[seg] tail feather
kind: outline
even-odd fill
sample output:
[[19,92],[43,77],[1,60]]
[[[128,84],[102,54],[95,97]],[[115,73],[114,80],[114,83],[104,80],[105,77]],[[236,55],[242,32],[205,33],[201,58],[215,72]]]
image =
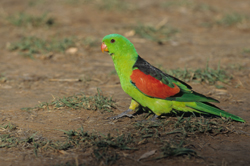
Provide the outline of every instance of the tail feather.
[[211,106],[205,103],[200,102],[196,102],[196,106],[187,105],[187,106],[197,110],[201,111],[201,113],[207,113],[215,115],[224,117],[233,119],[233,120],[241,122],[245,122],[246,121],[241,118],[237,116],[224,111],[214,106]]

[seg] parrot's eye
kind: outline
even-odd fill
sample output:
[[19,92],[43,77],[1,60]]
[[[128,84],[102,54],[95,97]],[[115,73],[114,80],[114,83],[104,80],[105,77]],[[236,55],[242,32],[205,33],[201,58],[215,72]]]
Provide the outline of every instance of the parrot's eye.
[[116,41],[113,39],[111,39],[111,43],[114,43]]

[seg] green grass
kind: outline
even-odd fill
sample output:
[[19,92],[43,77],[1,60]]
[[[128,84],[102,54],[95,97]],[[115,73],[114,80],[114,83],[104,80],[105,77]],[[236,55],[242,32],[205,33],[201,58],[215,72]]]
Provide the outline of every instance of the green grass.
[[95,38],[91,37],[87,37],[85,38],[81,41],[84,47],[87,49],[94,47],[99,46],[99,41]]
[[220,68],[220,65],[218,65],[217,69],[213,69],[209,67],[208,62],[205,69],[195,69],[197,70],[190,69],[184,68],[186,69],[175,69],[167,71],[165,71],[166,73],[175,77],[185,82],[197,82],[199,83],[204,82],[208,84],[213,85],[218,81],[225,83],[227,83],[233,78],[231,74],[229,74],[224,70]]
[[250,54],[250,48],[244,48],[242,52],[244,54]]
[[9,123],[7,124],[0,125],[0,129],[1,127],[2,129],[12,131],[17,129],[17,126],[15,124]]
[[191,0],[173,0],[175,1],[171,0],[173,1],[169,1],[161,3],[160,7],[165,8],[167,8],[169,10],[178,8],[183,7],[184,7],[190,10],[195,11],[199,11],[203,12],[212,11],[212,12],[217,11],[215,7],[208,5],[210,4],[202,3],[198,3]]
[[124,11],[130,9],[131,5],[129,3],[122,0],[102,0],[95,2],[95,6],[96,5],[98,9],[103,10],[111,10]]
[[[225,68],[228,70],[238,71],[242,71],[242,70],[246,69],[246,66],[245,66],[241,64],[227,64],[229,65]],[[249,52],[250,54],[250,49]]]
[[231,121],[230,119],[212,118],[196,117],[195,114],[185,118],[183,113],[182,116],[177,116],[175,120],[175,118],[162,119],[159,123],[146,122],[148,123],[142,122],[138,122],[134,124],[134,126],[139,136],[139,142],[153,142],[156,144],[160,144],[160,151],[159,155],[152,158],[157,160],[159,159],[177,156],[182,155],[193,156],[197,156],[196,151],[186,145],[190,142],[192,142],[192,138],[198,138],[196,137],[202,134],[213,136],[219,134],[226,134],[234,131],[230,129]]
[[21,26],[28,27],[28,26],[33,27],[38,27],[45,26],[49,27],[55,24],[55,20],[51,17],[50,16],[49,18],[47,13],[43,14],[40,16],[36,16],[24,13],[18,13],[14,15],[12,15],[7,17],[7,20],[12,24],[19,27]]
[[167,8],[182,7],[190,7],[194,6],[194,2],[190,0],[176,0],[172,1],[168,1],[161,4],[161,7]]
[[183,147],[183,142],[182,142],[178,144],[168,143],[169,142],[165,143],[161,149],[161,155],[156,158],[157,160],[160,159],[169,157],[178,156],[188,155],[189,156],[197,156],[197,152],[194,150],[187,148]]
[[50,52],[65,52],[67,48],[74,46],[75,46],[75,42],[73,37],[61,39],[58,39],[46,40],[32,36],[30,37],[24,37],[17,42],[11,43],[9,47],[8,46],[8,50],[13,51],[17,51],[22,55],[26,57],[34,58],[34,55],[37,54],[44,54]]
[[199,134],[207,134],[216,135],[220,133],[224,133],[231,132],[231,131],[227,126],[231,124],[231,121],[232,120],[223,118],[224,119],[218,118],[211,119],[202,117],[197,117],[194,115],[192,115],[186,118],[183,117],[184,113],[182,116],[176,118],[178,119],[177,121],[173,123],[173,128],[175,128],[176,129],[172,131],[167,133],[168,134],[180,133],[184,136],[182,137],[188,137]]
[[215,12],[219,10],[214,7],[204,3],[202,3],[197,5],[194,7],[194,10],[206,12],[206,11],[210,11]]
[[85,4],[83,5],[95,3],[97,1],[95,0],[63,0],[63,1],[65,4],[74,6],[75,5],[80,5]]
[[224,15],[223,18],[222,18],[219,20],[217,22],[218,25],[229,26],[233,26],[243,22],[243,21],[247,19],[246,16],[238,13],[231,13]]
[[1,134],[0,137],[0,148],[4,148],[4,147],[8,148],[17,146],[20,142],[18,138],[16,137],[14,137],[9,134]]
[[76,131],[75,130],[63,131],[66,136],[66,139],[61,141],[54,141],[43,138],[36,136],[36,133],[32,134],[32,135],[25,138],[16,137],[15,135],[11,134],[0,134],[0,148],[22,147],[22,149],[33,149],[34,155],[38,157],[39,153],[50,151],[56,151],[60,150],[67,151],[67,150],[79,147],[86,149],[87,148],[93,148],[93,156],[98,162],[104,161],[105,165],[110,165],[120,158],[119,157],[118,153],[114,150],[118,149],[119,150],[130,150],[135,148],[128,147],[128,145],[133,143],[133,138],[130,134],[124,135],[111,136],[110,134],[104,135],[103,134],[99,135],[86,132],[82,127]]
[[[93,132],[91,133],[84,130],[82,126],[77,130],[61,130],[64,134],[64,139],[56,140],[49,140],[40,136],[36,133],[29,134],[30,136],[21,137],[23,132],[13,130],[4,130],[3,134],[1,130],[0,141],[0,148],[10,148],[15,147],[23,149],[32,149],[34,156],[38,157],[44,154],[54,153],[60,151],[65,151],[65,153],[69,150],[71,154],[75,149],[79,154],[79,149],[83,150],[83,154],[85,152],[91,151],[91,163],[95,163],[95,165],[100,165],[100,163],[107,165],[111,165],[122,159],[127,159],[121,154],[128,153],[145,148],[149,145],[157,149],[159,153],[149,157],[145,160],[159,160],[170,157],[187,156],[198,156],[193,147],[189,147],[189,143],[194,141],[192,138],[197,138],[200,134],[204,134],[212,136],[219,134],[226,134],[234,131],[236,129],[230,127],[231,121],[221,119],[221,118],[206,119],[203,117],[197,117],[193,115],[185,118],[183,113],[182,116],[172,117],[166,119],[162,119],[157,122],[148,121],[146,122],[137,122],[132,125],[127,126],[127,130],[121,132],[117,129],[110,133],[105,134]],[[1,125],[6,129],[13,125],[7,124],[9,125]],[[71,161],[67,164],[74,165]]]
[[161,43],[167,41],[177,33],[179,32],[179,30],[175,28],[171,28],[173,27],[163,25],[158,28],[154,27],[155,26],[138,25],[138,26],[134,28],[136,34],[143,38],[144,38]]
[[222,133],[227,133],[232,132],[228,127],[231,123],[231,119],[213,118],[204,118],[203,116],[199,117],[196,117],[196,115],[191,115],[185,118],[183,113],[182,116],[177,116],[176,119],[172,118],[168,118],[171,120],[166,120],[164,119],[157,123],[148,122],[146,123],[142,122],[138,122],[134,124],[135,129],[136,129],[143,139],[144,138],[158,138],[160,134],[161,136],[174,135],[178,134],[179,135],[179,139],[175,140],[180,143],[185,139],[196,135],[203,134],[216,135]]
[[30,37],[24,37],[19,40],[19,41],[11,43],[10,44],[7,48],[8,50],[13,51],[17,51],[22,55],[26,57],[33,58],[34,58],[34,55],[38,56],[42,54],[53,53],[65,53],[66,50],[71,47],[75,47],[79,45],[87,49],[90,49],[97,46],[99,43],[96,38],[89,37],[82,39],[78,39],[75,37],[69,37],[60,39],[56,38],[54,38],[47,40],[33,36],[28,36]]
[[82,146],[85,148],[92,148],[93,150],[93,155],[96,160],[100,162],[102,161],[107,165],[114,163],[115,161],[119,159],[119,157],[118,153],[116,153],[115,149],[126,150],[133,149],[135,148],[129,148],[128,145],[132,143],[130,135],[119,135],[114,137],[109,134],[105,135],[101,134],[99,135],[95,134],[91,134],[87,132],[84,131],[82,127],[77,131],[73,130],[67,131],[62,131],[67,135],[68,143],[72,146],[76,147]]
[[43,5],[45,1],[43,0],[37,0],[35,1],[31,0],[28,2],[28,6],[31,7],[42,5]]
[[109,75],[117,75],[117,73],[115,69],[111,71],[110,71]]
[[[33,149],[33,153],[37,157],[44,152],[46,153],[60,150],[66,151],[70,149],[79,148],[89,149],[93,149],[92,155],[94,160],[100,163],[104,163],[105,165],[109,165],[114,164],[117,160],[121,159],[120,152],[122,151],[126,152],[132,150],[138,150],[138,143],[140,142],[143,135],[134,134],[128,133],[120,134],[116,133],[112,135],[109,132],[107,135],[101,134],[96,134],[90,133],[86,131],[82,127],[77,130],[78,131],[74,130],[62,131],[65,135],[66,139],[59,141],[47,140],[47,139],[36,136],[36,132],[30,136],[23,138],[17,137],[11,134],[4,134],[0,135],[0,148],[22,147],[24,148]],[[186,155],[189,153],[179,153],[183,148],[182,145],[179,145],[182,149],[176,147],[174,148],[170,147],[179,154],[174,155],[174,152],[171,152],[171,156]],[[160,140],[155,144],[160,144],[162,140]],[[166,145],[162,149],[163,152],[166,153],[164,149]],[[189,148],[184,148],[187,150]]]
[[245,23],[248,23],[250,19],[249,18],[249,17],[243,14],[239,13],[232,12],[232,13],[225,14],[221,17],[223,18],[217,19],[213,19],[209,18],[210,20],[211,21],[204,22],[200,25],[208,28],[209,28],[213,27],[217,25],[217,26],[228,27],[239,27],[238,25]]
[[1,73],[0,76],[0,84],[2,81],[2,83],[7,81],[7,78],[6,78],[4,73]]
[[112,99],[111,97],[107,97],[102,94],[100,90],[98,90],[97,94],[96,94],[93,96],[85,96],[84,94],[71,96],[55,99],[51,102],[45,102],[33,108],[22,108],[22,110],[29,111],[33,110],[34,109],[49,109],[47,110],[54,109],[62,108],[69,109],[81,109],[94,110],[98,110],[112,112],[112,109],[115,108],[115,103]]
[[90,5],[100,10],[111,11],[120,11],[124,12],[130,10],[134,10],[136,5],[135,3],[133,4],[130,3],[122,0],[64,0],[65,3],[71,5]]

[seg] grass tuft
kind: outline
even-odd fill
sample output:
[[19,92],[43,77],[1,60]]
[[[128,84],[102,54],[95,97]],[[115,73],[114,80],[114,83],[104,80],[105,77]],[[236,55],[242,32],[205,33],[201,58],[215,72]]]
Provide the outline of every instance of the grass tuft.
[[100,9],[98,10],[115,11],[125,11],[134,10],[136,8],[136,4],[134,2],[134,4],[121,0],[64,0],[67,4],[74,5],[91,5],[95,8]]
[[167,8],[182,7],[192,7],[194,6],[194,2],[189,0],[171,0],[173,1],[168,1],[161,4],[162,7]]
[[47,41],[36,37],[30,36],[32,37],[23,37],[20,41],[13,43],[10,44],[8,48],[11,51],[17,51],[21,54],[27,57],[33,58],[34,56],[34,54],[42,54],[50,52],[65,52],[67,48],[74,46],[75,46],[75,42],[73,38],[66,38],[59,40],[53,39],[55,40]]
[[196,151],[190,148],[188,143],[192,137],[195,138],[200,134],[209,134],[212,136],[222,133],[228,133],[232,131],[229,126],[231,121],[219,119],[205,119],[202,117],[190,116],[192,117],[184,117],[184,114],[181,116],[174,117],[167,120],[161,120],[156,123],[154,122],[138,122],[134,123],[134,126],[130,126],[129,132],[125,132],[121,134],[116,130],[112,135],[111,133],[105,134],[90,133],[86,131],[82,127],[77,130],[61,130],[65,135],[64,140],[48,140],[39,136],[35,133],[30,136],[23,138],[20,137],[20,132],[16,137],[14,132],[5,130],[7,133],[0,135],[0,148],[8,148],[15,147],[25,149],[32,149],[34,156],[38,156],[43,153],[54,152],[67,153],[66,151],[71,149],[84,149],[84,151],[92,151],[91,161],[97,163],[94,165],[99,165],[102,163],[106,165],[111,165],[122,158],[125,158],[120,154],[124,154],[128,151],[138,150],[142,147],[146,147],[148,143],[156,145],[160,152],[157,157],[151,157],[151,159],[159,160],[163,158],[182,156],[197,156]]
[[0,73],[0,83],[3,83],[7,81],[7,78],[6,78],[4,73]]
[[92,37],[86,37],[86,39],[85,37],[83,41],[82,39],[83,46],[87,49],[98,46],[99,45],[99,41],[96,39]]
[[161,155],[155,159],[158,159],[156,160],[163,158],[178,156],[186,155],[191,156],[195,156],[197,155],[196,151],[193,150],[188,148],[183,147],[183,142],[182,142],[178,145],[176,145],[172,143],[173,144],[166,142],[168,143],[165,143],[161,149]]
[[184,8],[188,10],[192,10],[194,12],[198,11],[203,12],[214,12],[218,10],[214,7],[208,4],[204,3],[198,3],[191,0],[172,0],[165,2],[161,3],[160,7],[165,8],[169,10],[173,10],[174,8],[174,10],[182,8]]
[[244,54],[250,54],[250,48],[244,48],[242,52]]
[[231,124],[231,120],[229,119],[224,120],[220,118],[209,119],[202,117],[197,118],[195,115],[191,115],[190,117],[185,118],[183,117],[184,113],[182,116],[177,118],[178,120],[174,123],[173,124],[174,130],[165,134],[182,133],[182,134],[184,137],[189,136],[196,134],[202,133],[205,134],[205,133],[209,134],[216,135],[220,133],[227,133],[231,131],[225,126]]
[[0,124],[0,128],[3,130],[5,130],[12,131],[17,129],[17,126],[16,125],[9,122],[10,123],[3,125],[5,124],[1,125]]
[[157,28],[153,26],[150,26],[140,25],[136,27],[135,28],[135,33],[141,37],[160,43],[167,41],[173,36],[177,33],[179,32],[179,30],[175,28],[173,28],[169,26],[164,26],[164,25]]
[[54,25],[55,24],[55,20],[51,17],[48,17],[48,15],[46,13],[41,15],[42,16],[35,16],[24,13],[17,13],[19,14],[12,15],[6,18],[12,24],[19,27],[21,26],[30,27],[38,27],[45,26],[49,27]]
[[[162,70],[168,74],[173,76],[185,82],[197,82],[199,83],[204,82],[208,84],[213,85],[218,81],[225,83],[228,83],[233,77],[233,76],[229,74],[224,70],[220,68],[220,63],[218,66],[216,70],[209,67],[208,62],[205,69],[198,69],[194,70],[185,68],[186,69],[178,69],[168,70],[170,71]],[[161,68],[161,67],[162,66],[158,67]]]
[[0,148],[5,148],[3,147],[7,148],[14,147],[18,145],[19,143],[19,139],[16,137],[14,137],[9,134],[1,134],[0,137]]
[[122,0],[100,0],[98,1],[93,1],[95,2],[95,6],[100,10],[107,10],[111,11],[109,10],[125,11],[133,9],[133,6],[135,5],[129,4],[129,3]]
[[243,22],[246,18],[247,17],[243,15],[238,13],[230,13],[232,14],[227,14],[223,16],[223,18],[217,21],[217,24],[225,26],[233,26]]
[[55,99],[51,102],[45,102],[33,108],[21,108],[21,109],[26,111],[30,111],[34,109],[49,109],[47,110],[53,109],[66,108],[75,109],[79,109],[96,110],[100,110],[105,111],[112,112],[112,108],[115,108],[115,103],[110,96],[110,98],[109,98],[103,95],[101,91],[100,90],[96,90],[98,91],[96,95],[92,96],[85,96],[84,94],[60,98],[59,99]]

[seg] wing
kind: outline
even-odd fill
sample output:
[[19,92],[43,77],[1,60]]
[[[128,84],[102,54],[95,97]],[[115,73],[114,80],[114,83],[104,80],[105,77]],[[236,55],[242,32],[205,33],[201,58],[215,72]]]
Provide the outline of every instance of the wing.
[[144,94],[150,97],[168,100],[170,100],[188,102],[194,102],[198,101],[205,102],[218,102],[218,101],[214,99],[200,94],[193,91],[191,86],[176,78],[165,73],[151,65],[139,56],[136,62],[133,67],[133,71],[131,77],[130,75],[131,81],[131,83],[140,91]]

